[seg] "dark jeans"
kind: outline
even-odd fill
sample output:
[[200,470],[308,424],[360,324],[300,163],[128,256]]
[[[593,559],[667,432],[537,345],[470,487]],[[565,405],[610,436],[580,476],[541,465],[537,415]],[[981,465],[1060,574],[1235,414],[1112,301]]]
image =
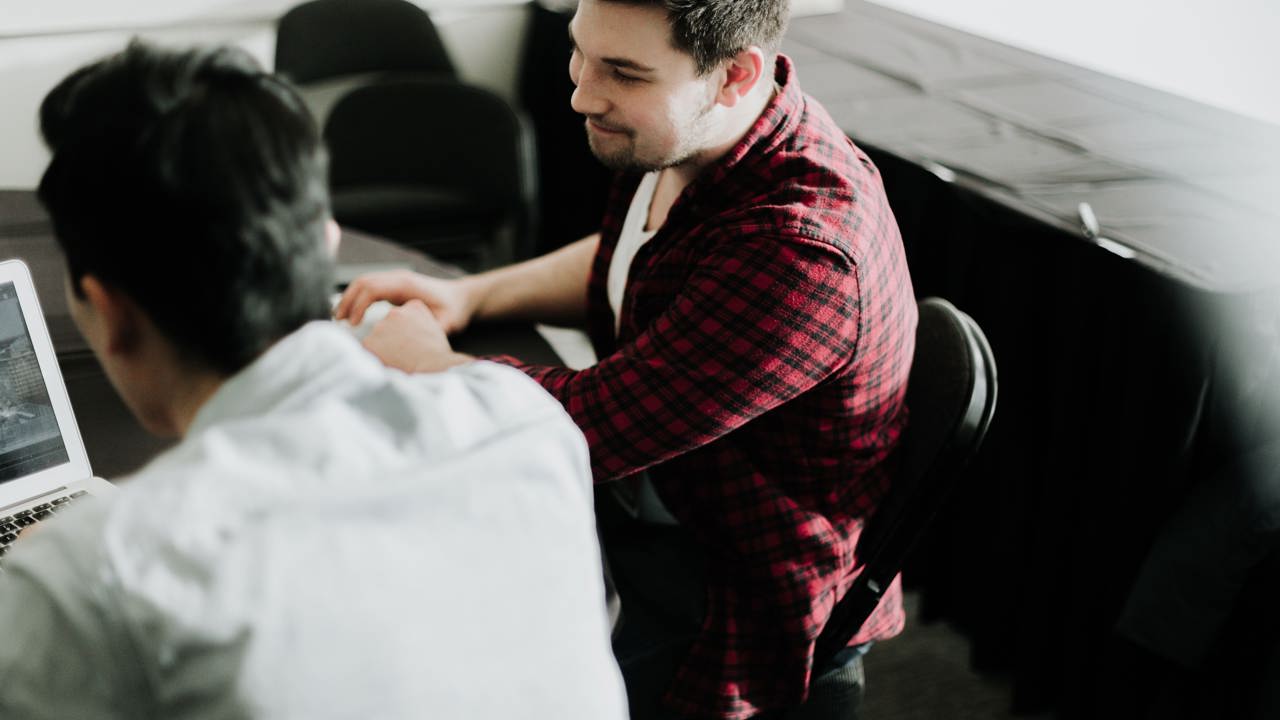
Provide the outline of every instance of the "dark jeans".
[[681,720],[662,706],[661,699],[687,654],[700,628],[705,611],[705,560],[686,530],[680,527],[648,524],[633,520],[615,500],[609,486],[598,486],[596,494],[597,516],[606,563],[607,583],[620,602],[620,615],[614,629],[613,648],[625,681],[632,720]]
[[[701,628],[706,606],[706,558],[689,533],[681,527],[647,524],[632,519],[613,498],[608,486],[597,486],[596,498],[600,535],[607,563],[607,583],[620,601],[620,616],[614,630],[613,648],[626,684],[631,720],[686,720],[664,707],[662,699]],[[836,692],[845,698],[841,707],[855,707],[863,687],[861,659],[869,644],[841,652],[832,667],[816,674],[811,691],[816,696],[825,688],[839,686]],[[814,708],[769,712],[755,716],[752,720],[799,720],[811,717],[830,717],[813,702]]]

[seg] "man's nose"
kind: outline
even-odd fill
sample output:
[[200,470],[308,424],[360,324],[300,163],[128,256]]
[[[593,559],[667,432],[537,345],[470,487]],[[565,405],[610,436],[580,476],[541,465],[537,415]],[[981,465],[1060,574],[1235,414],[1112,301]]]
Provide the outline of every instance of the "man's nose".
[[598,92],[599,87],[598,78],[585,65],[578,69],[577,75],[572,77],[576,87],[571,96],[571,107],[575,112],[589,116],[597,116],[606,114],[609,109],[609,104],[606,98]]

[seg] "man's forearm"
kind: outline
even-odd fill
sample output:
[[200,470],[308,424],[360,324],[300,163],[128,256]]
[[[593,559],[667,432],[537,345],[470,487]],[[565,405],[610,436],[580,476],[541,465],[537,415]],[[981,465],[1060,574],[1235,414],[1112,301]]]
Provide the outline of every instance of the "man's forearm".
[[585,322],[587,286],[590,269],[599,245],[599,234],[594,234],[543,256],[521,263],[469,277],[465,280],[477,301],[473,319],[478,321],[517,320],[563,325],[580,325]]

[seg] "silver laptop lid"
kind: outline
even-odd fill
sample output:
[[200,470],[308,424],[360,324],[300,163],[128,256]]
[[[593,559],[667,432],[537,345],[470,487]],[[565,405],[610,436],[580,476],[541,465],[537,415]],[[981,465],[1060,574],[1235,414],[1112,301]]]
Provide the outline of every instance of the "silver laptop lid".
[[91,477],[92,473],[28,268],[21,260],[0,261],[0,507]]

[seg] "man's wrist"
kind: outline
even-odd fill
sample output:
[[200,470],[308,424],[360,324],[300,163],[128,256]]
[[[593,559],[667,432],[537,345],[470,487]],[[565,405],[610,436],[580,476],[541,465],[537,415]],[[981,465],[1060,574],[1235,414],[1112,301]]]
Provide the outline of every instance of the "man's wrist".
[[458,280],[464,299],[468,320],[472,321],[485,319],[486,311],[486,300],[490,292],[490,285],[488,273],[464,276]]

